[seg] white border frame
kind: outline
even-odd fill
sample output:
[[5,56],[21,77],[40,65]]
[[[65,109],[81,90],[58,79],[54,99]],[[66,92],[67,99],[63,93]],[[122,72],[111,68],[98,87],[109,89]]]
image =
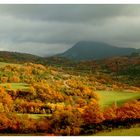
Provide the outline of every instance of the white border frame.
[[0,0],[0,4],[140,4],[140,1],[138,0]]

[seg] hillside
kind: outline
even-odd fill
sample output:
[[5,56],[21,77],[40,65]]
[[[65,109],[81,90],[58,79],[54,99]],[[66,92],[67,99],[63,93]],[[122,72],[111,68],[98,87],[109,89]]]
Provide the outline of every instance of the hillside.
[[139,87],[140,79],[140,56],[139,56],[135,54],[131,54],[133,55],[114,57],[108,58],[100,60],[94,60],[76,61],[72,60],[61,57],[53,57],[47,58],[46,63],[47,65],[57,67],[62,69],[65,71],[66,71],[71,74],[72,72],[72,74],[74,73],[78,75],[94,74],[105,74],[103,73],[110,75],[110,76],[118,81],[132,85],[137,86]]
[[42,63],[44,60],[45,62],[45,59],[41,57],[34,55],[25,53],[13,52],[4,51],[0,51],[0,62],[5,62],[20,63],[27,62]]
[[116,56],[120,56],[129,55],[134,52],[136,52],[139,50],[132,48],[121,48],[107,44],[99,42],[85,41],[83,41],[76,43],[74,46],[59,56],[75,60],[88,60],[101,59],[108,58]]
[[[139,83],[140,57],[134,54],[132,56],[124,57],[113,57],[108,59],[89,61],[74,61],[58,57],[54,57],[47,59],[28,54],[4,52],[0,55],[3,62],[0,62],[0,114],[1,112],[0,120],[1,124],[0,129],[0,134],[7,133],[5,134],[34,135],[55,135],[59,136],[64,135],[92,135],[99,132],[109,131],[118,128],[127,128],[134,127],[136,123],[139,126],[140,118],[140,90]],[[23,63],[27,61],[29,63]]]
[[[126,120],[131,119],[132,125],[139,120],[140,105],[139,101],[140,95],[140,88],[121,83],[113,79],[110,75],[103,73],[98,74],[94,73],[87,73],[83,76],[82,71],[77,75],[73,68],[73,73],[70,74],[69,71],[58,68],[51,66],[45,66],[40,64],[28,63],[17,64],[11,63],[6,63],[2,62],[0,69],[0,111],[1,115],[0,118],[1,126],[0,133],[20,134],[36,134],[41,133],[41,135],[78,135],[87,135],[91,134],[105,130],[113,129],[117,127],[122,128],[130,127],[130,125]],[[115,112],[119,112],[116,115]],[[116,105],[114,108],[114,104]]]

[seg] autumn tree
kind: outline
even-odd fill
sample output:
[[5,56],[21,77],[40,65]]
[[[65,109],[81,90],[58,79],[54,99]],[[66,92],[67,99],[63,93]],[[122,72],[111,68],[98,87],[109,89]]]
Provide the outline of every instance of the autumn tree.
[[105,109],[103,113],[105,120],[115,120],[117,117],[117,106],[115,104],[113,105],[112,106]]
[[8,89],[12,89],[12,85],[9,83],[8,82],[6,86]]
[[118,108],[117,109],[117,119],[119,120],[134,119],[140,119],[140,102],[138,101],[132,101],[134,102],[130,102],[126,103],[122,106]]
[[0,87],[0,98],[1,108],[3,105],[4,111],[5,112],[9,112],[13,110],[13,101],[11,97],[5,90],[3,87]]
[[8,77],[4,76],[2,77],[1,78],[1,82],[3,83],[7,83],[8,79]]
[[81,114],[76,108],[72,108],[70,105],[69,107],[67,107],[63,109],[59,110],[59,109],[55,111],[52,115],[51,126],[53,134],[54,133],[60,135],[79,135],[80,131],[81,131],[80,126],[82,125],[82,121]]
[[20,78],[17,76],[13,76],[12,79],[13,82],[16,83],[20,82]]
[[85,108],[82,116],[84,121],[84,124],[89,124],[90,125],[102,122],[104,119],[103,114],[100,109],[100,107],[97,101],[93,99]]

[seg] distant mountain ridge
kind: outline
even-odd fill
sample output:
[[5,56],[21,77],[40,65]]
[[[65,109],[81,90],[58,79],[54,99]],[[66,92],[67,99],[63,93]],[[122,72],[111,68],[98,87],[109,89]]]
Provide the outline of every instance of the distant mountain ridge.
[[15,62],[13,63],[20,62],[29,62],[45,64],[48,63],[53,63],[55,60],[55,64],[56,63],[60,61],[63,63],[66,61],[73,62],[73,60],[78,61],[95,60],[109,58],[119,56],[127,56],[132,54],[132,56],[140,56],[140,49],[128,48],[121,48],[111,45],[105,43],[89,41],[81,41],[77,43],[71,48],[65,52],[61,54],[59,54],[49,57],[42,57],[31,54],[25,53],[16,52],[0,51],[0,62]]
[[59,56],[74,60],[92,60],[108,58],[118,56],[130,55],[131,53],[140,51],[140,49],[128,48],[122,48],[111,45],[104,43],[100,42],[86,41],[81,41],[77,43],[71,48],[62,54],[59,55]]
[[43,62],[45,59],[41,57],[34,55],[26,53],[13,52],[5,51],[0,51],[0,62],[15,62],[13,63],[20,62],[35,62],[36,63]]

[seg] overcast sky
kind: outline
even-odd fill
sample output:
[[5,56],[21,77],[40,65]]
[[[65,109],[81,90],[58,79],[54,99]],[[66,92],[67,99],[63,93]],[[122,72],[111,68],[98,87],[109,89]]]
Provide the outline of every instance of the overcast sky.
[[13,51],[30,53],[38,55],[45,56],[63,52],[72,46],[79,41],[86,40],[99,41],[104,42],[121,47],[127,47],[140,48],[140,5],[0,5],[0,50]]

